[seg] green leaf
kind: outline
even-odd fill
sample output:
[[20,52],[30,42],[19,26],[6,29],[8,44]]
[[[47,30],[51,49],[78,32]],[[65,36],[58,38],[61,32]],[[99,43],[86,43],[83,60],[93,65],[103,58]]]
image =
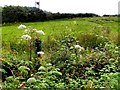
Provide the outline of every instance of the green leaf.
[[53,64],[50,63],[46,64],[47,67],[52,66],[52,65]]
[[7,73],[4,69],[0,69],[0,72],[5,73]]
[[21,71],[27,70],[31,70],[27,67],[25,66],[21,66],[17,69]]
[[12,81],[13,80],[13,76],[10,76],[5,79],[8,81]]
[[45,71],[47,69],[43,66],[42,66],[37,70],[41,70]]
[[38,72],[36,74],[38,75],[42,75],[46,73],[47,72]]
[[51,72],[55,75],[62,75],[62,73],[57,71],[53,71]]
[[33,76],[31,79],[30,77],[27,81],[28,83],[32,83],[36,82],[36,80]]

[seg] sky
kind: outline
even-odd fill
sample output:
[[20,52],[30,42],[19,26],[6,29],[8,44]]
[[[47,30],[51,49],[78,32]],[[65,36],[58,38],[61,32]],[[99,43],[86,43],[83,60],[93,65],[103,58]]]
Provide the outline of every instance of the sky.
[[[40,9],[52,12],[53,13],[58,13],[56,12],[65,13],[93,13],[101,15],[108,14],[112,15],[114,14],[118,14],[118,4],[119,0],[40,0],[40,4]],[[28,6],[35,7],[35,1],[39,1],[39,0],[0,0],[0,6],[10,5],[19,6],[17,5],[22,6]]]

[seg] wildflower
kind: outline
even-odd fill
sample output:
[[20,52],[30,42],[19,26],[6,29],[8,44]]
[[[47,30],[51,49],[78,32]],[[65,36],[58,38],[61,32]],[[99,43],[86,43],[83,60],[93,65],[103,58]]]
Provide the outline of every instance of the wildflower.
[[27,35],[23,35],[22,38],[26,40],[32,39],[31,38],[31,36]]
[[27,29],[26,28],[24,32],[27,33],[31,31]]
[[44,55],[44,53],[45,52],[41,51],[36,53],[39,55],[40,53],[40,55]]
[[42,58],[44,54],[44,52],[42,51],[38,52],[37,53],[38,57],[41,57]]
[[37,31],[36,32],[42,35],[45,35],[45,33],[41,30]]
[[76,50],[77,49],[80,49],[82,47],[79,45],[75,45]]
[[22,24],[17,28],[20,29],[26,28],[26,26]]
[[38,30],[36,29],[32,29],[33,32],[36,32]]
[[81,51],[85,49],[79,45],[76,45],[74,46],[76,50],[77,48],[80,52]]

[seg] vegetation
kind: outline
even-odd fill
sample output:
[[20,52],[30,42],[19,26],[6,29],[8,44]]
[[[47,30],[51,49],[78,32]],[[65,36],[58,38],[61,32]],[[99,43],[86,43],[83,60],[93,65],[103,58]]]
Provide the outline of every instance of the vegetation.
[[[3,25],[2,33],[3,39],[2,43],[3,47],[2,53],[2,57],[1,59],[3,68],[1,70],[3,77],[3,88],[24,88],[55,89],[75,89],[79,88],[84,89],[96,88],[100,89],[105,88],[114,88],[119,90],[120,76],[119,72],[120,72],[119,62],[120,56],[119,58],[120,52],[120,46],[118,38],[118,22],[117,17],[95,17],[91,18],[81,18],[65,19],[48,21],[44,22],[40,22],[22,23],[22,30],[17,28],[21,23],[7,24]],[[40,47],[40,52],[36,54],[37,45],[35,44],[36,39],[41,40]],[[23,35],[29,35],[25,39]]]
[[91,17],[98,16],[98,15],[91,13],[86,13],[84,14],[80,13],[76,14],[62,13],[62,14],[58,12],[59,13],[53,13],[41,10],[35,7],[29,7],[13,6],[6,6],[2,8],[2,18],[3,16],[2,22],[4,23],[19,22],[28,22],[43,21],[49,20],[60,19],[67,18],[82,17]]

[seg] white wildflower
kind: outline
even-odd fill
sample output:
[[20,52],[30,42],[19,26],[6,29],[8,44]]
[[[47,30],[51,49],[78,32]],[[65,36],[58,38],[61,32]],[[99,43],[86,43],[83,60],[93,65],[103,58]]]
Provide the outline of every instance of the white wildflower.
[[42,51],[38,52],[37,53],[38,57],[43,58],[44,56],[44,52]]
[[77,48],[80,52],[81,51],[85,49],[79,45],[76,45],[74,46],[76,50]]
[[44,52],[42,51],[38,52],[37,51],[37,55],[44,55]]
[[22,24],[20,25],[19,25],[18,29],[22,29],[27,27],[26,26]]
[[30,40],[31,38],[31,36],[27,35],[23,35],[22,38],[26,40]]
[[37,31],[36,32],[42,35],[45,35],[45,33],[41,30]]
[[80,45],[76,45],[74,46],[76,49],[80,49],[82,47]]
[[36,29],[32,29],[33,32],[36,32],[38,30]]
[[81,50],[79,51],[85,50],[82,46],[79,50]]
[[24,29],[26,30],[23,32],[28,33],[31,31],[29,29]]

